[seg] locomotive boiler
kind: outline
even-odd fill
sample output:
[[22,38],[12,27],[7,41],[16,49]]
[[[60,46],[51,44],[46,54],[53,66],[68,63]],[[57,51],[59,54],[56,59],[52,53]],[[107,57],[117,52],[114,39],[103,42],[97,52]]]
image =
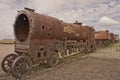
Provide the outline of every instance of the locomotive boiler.
[[18,11],[18,15],[16,17],[14,24],[15,45],[15,52],[17,53],[13,54],[13,53],[8,55],[3,59],[1,67],[2,67],[3,71],[7,73],[11,73],[14,77],[19,78],[25,75],[30,71],[32,66],[38,64],[43,63],[50,67],[55,66],[58,64],[60,58],[74,54],[74,53],[87,52],[94,50],[95,48],[94,30],[92,27],[86,26],[82,26],[82,24],[78,22],[72,23],[74,24],[66,23],[64,22],[55,18],[41,14],[36,13],[33,9],[25,8],[24,10]]

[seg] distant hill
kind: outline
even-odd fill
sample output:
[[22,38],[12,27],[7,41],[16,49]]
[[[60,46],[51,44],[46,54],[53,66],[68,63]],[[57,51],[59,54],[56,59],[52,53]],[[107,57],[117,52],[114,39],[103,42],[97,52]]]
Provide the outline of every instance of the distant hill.
[[11,39],[2,39],[4,40],[0,40],[0,44],[14,44],[15,40]]

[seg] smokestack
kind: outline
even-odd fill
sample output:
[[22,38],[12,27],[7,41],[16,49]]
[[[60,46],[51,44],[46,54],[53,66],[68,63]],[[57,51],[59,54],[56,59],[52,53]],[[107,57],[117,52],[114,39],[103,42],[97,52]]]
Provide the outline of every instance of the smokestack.
[[76,20],[74,24],[76,24],[82,26],[82,23],[81,23]]
[[109,30],[106,30],[106,32],[109,32]]

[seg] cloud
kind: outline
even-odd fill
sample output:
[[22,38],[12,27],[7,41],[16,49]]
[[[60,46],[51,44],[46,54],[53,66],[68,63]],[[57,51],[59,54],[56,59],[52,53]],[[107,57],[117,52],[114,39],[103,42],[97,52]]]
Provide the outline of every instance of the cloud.
[[95,22],[96,27],[97,25],[100,26],[116,26],[120,24],[120,22],[106,16],[103,16],[96,24]]
[[55,11],[59,10],[59,6],[60,8],[61,6],[64,2],[64,0],[29,0],[29,4],[30,2],[34,7],[34,9],[41,13],[44,13],[45,14],[54,12],[55,14]]

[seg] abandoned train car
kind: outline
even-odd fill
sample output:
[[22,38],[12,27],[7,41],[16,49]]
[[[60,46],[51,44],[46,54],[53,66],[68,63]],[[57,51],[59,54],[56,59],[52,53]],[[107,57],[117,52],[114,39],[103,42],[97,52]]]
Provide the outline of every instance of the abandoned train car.
[[15,45],[15,53],[10,54],[8,55],[3,59],[1,67],[2,67],[3,71],[7,73],[11,73],[14,77],[19,78],[25,75],[30,71],[32,66],[36,64],[44,63],[48,66],[54,66],[58,64],[60,56],[62,57],[62,58],[66,56],[71,55],[75,52],[75,53],[79,53],[83,51],[86,52],[88,52],[94,50],[95,48],[94,28],[86,26],[82,26],[82,24],[77,22],[72,24],[63,22],[55,18],[44,15],[37,13],[33,10],[28,8],[23,9],[25,10],[18,11],[18,15],[16,17],[14,24]]
[[119,40],[119,35],[112,33],[111,33],[107,30],[105,31],[97,31],[95,32],[95,36],[96,48],[102,48],[111,44],[112,43],[118,42]]

